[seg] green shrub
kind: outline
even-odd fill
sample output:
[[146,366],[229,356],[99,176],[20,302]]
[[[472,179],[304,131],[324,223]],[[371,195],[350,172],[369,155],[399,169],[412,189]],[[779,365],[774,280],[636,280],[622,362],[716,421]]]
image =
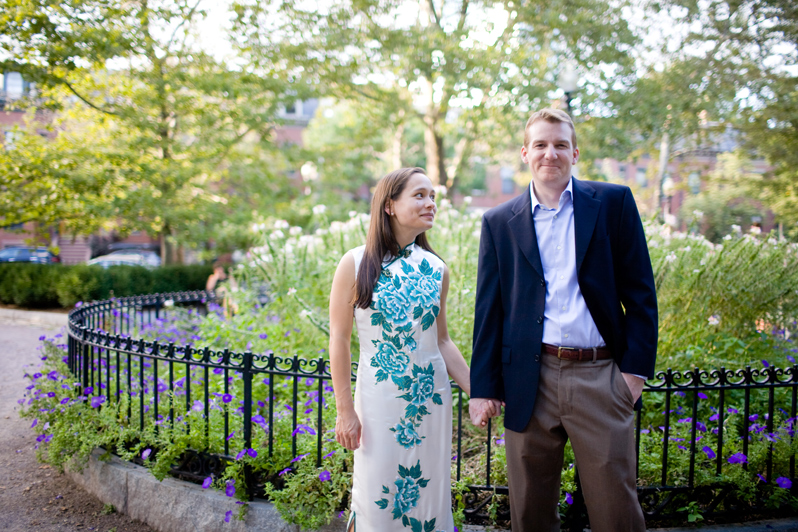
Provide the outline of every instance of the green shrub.
[[179,265],[149,269],[139,266],[113,266],[107,269],[84,264],[72,266],[11,263],[0,265],[0,303],[15,305],[28,308],[38,308],[71,307],[79,301],[88,301],[144,294],[204,289],[207,278],[212,273],[212,267],[204,265]]

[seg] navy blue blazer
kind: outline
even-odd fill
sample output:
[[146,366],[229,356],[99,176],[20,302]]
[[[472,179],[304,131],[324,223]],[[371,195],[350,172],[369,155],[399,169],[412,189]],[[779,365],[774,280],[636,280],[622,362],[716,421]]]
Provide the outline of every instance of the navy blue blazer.
[[[480,243],[471,370],[471,396],[479,398],[496,398],[505,401],[505,428],[522,432],[530,419],[535,401],[539,378],[546,287],[532,215],[530,192],[528,188],[523,194],[487,212],[483,218]],[[580,181],[573,178],[573,195],[576,263],[578,283],[591,316],[622,372],[654,377],[658,331],[657,305],[654,279],[643,226],[631,191],[628,187],[609,183]]]

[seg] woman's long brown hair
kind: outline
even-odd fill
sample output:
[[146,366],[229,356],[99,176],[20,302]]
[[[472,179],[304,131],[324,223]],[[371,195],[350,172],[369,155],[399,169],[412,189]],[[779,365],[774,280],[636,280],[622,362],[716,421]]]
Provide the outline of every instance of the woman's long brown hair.
[[[384,176],[377,184],[371,204],[371,216],[364,254],[358,270],[353,301],[354,306],[365,309],[371,305],[373,292],[382,270],[382,262],[387,256],[394,257],[398,256],[400,249],[392,230],[389,215],[385,209],[388,200],[395,200],[399,198],[410,178],[416,173],[426,175],[425,169],[416,167],[398,169]],[[416,237],[415,242],[419,247],[437,255],[429,244],[424,231]]]

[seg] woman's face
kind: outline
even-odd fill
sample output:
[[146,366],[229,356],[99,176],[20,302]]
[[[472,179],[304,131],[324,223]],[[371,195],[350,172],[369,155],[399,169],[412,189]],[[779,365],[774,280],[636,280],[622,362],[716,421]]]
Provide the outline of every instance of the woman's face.
[[428,177],[424,174],[416,173],[410,177],[404,189],[397,199],[388,201],[386,211],[389,215],[395,231],[410,231],[419,234],[433,227],[435,215],[437,210],[435,202],[435,192]]

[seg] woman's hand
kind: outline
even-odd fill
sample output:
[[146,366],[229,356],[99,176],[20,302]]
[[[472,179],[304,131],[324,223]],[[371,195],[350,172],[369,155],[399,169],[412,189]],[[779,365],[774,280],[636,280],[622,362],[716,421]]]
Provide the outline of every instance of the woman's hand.
[[359,448],[362,428],[356,412],[352,411],[343,413],[339,412],[336,419],[335,433],[337,442],[347,449],[352,450]]

